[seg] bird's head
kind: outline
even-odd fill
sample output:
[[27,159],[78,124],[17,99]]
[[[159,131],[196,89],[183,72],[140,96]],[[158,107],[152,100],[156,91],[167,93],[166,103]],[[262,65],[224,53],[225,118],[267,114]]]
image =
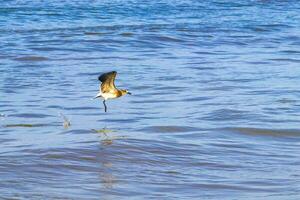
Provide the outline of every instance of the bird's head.
[[132,93],[127,90],[121,90],[122,94],[123,95],[127,94],[132,95]]

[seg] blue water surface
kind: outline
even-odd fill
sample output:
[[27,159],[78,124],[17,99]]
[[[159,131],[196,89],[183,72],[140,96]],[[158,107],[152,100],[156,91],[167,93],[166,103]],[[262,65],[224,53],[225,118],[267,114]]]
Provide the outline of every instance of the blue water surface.
[[[215,1],[175,0],[149,1],[132,0],[56,1],[0,1],[0,199],[229,199],[264,199],[296,200],[300,198],[300,159],[299,155],[300,143],[300,87],[300,1],[260,0]],[[109,111],[105,114],[101,100],[92,100],[99,90],[98,75],[113,70],[118,72],[116,86],[130,91],[134,94],[106,102]],[[62,115],[66,116],[72,126],[64,128]]]

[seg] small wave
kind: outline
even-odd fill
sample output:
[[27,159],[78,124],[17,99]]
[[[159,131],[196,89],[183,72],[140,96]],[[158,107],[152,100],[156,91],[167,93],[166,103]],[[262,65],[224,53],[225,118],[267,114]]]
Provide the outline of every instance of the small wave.
[[128,37],[134,36],[133,35],[133,33],[129,32],[125,32],[121,33],[121,36]]
[[243,134],[256,135],[272,136],[283,137],[292,137],[292,136],[296,137],[300,137],[300,130],[292,129],[272,129],[254,128],[250,128],[236,127],[234,128],[228,128],[228,130],[241,133]]
[[93,107],[89,106],[82,107],[78,106],[79,107],[66,107],[63,109],[68,110],[92,110],[99,109],[97,107]]
[[160,36],[156,38],[159,40],[169,42],[182,42],[183,40],[173,37],[169,36]]
[[220,109],[213,111],[203,118],[203,119],[213,121],[226,121],[239,120],[252,118],[254,117],[256,118],[260,116],[258,116],[249,112],[245,110],[229,109]]
[[18,114],[11,114],[10,116],[14,117],[25,118],[44,118],[52,116],[52,115],[43,114],[35,113],[22,113]]
[[270,59],[268,60],[279,62],[289,62],[296,63],[300,63],[300,60],[298,59],[293,59],[289,58],[287,59],[283,58],[279,58],[277,59]]
[[198,51],[194,52],[195,54],[206,55],[216,55],[220,54],[216,52],[202,51]]
[[143,128],[142,131],[150,132],[167,133],[171,133],[186,132],[197,131],[198,129],[194,127],[186,126],[148,126],[150,127]]
[[6,128],[10,128],[21,127],[33,128],[31,127],[39,127],[46,126],[46,124],[8,124],[3,126]]
[[103,35],[108,33],[94,32],[84,32],[85,35]]
[[179,43],[184,41],[178,38],[173,37],[164,35],[147,35],[140,39],[143,39],[145,41],[152,41],[150,44],[153,44],[153,41],[158,41],[158,42],[167,43]]
[[292,50],[283,50],[285,51],[280,51],[280,53],[291,54],[300,54],[300,51]]
[[21,61],[42,61],[49,60],[48,58],[40,56],[22,56],[24,57],[19,57],[14,59],[14,60]]

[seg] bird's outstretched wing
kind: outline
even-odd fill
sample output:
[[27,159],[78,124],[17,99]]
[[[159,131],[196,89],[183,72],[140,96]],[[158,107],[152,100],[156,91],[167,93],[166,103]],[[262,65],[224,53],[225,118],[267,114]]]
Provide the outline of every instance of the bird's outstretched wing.
[[102,82],[101,85],[101,92],[104,93],[109,92],[113,92],[117,90],[114,83],[115,78],[117,74],[116,70],[111,72],[105,73],[99,76],[98,79],[98,80]]

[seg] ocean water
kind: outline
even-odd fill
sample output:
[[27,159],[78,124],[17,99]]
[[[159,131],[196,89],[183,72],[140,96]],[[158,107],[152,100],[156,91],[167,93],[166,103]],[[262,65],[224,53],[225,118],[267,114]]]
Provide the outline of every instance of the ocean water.
[[[211,1],[181,0],[144,1],[136,0],[57,1],[8,1],[0,0],[0,15],[0,199],[224,199],[228,200],[255,199],[295,200],[300,199],[300,37],[300,1],[218,0]],[[134,94],[106,102],[109,110],[105,113],[101,100],[92,100],[99,88],[98,75],[113,70],[118,72],[116,83],[117,87],[127,89]],[[72,125],[64,127],[63,115]]]

